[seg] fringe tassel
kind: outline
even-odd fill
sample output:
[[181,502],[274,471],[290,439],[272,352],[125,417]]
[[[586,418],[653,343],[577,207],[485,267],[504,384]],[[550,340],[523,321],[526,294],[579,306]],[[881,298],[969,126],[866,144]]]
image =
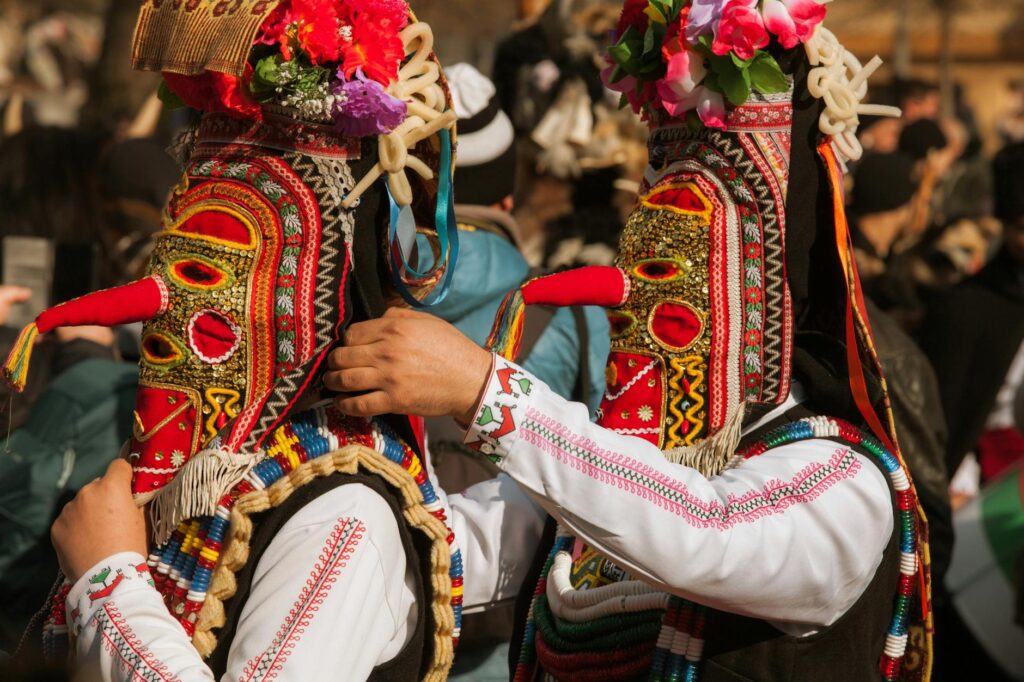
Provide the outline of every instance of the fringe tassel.
[[36,339],[39,334],[38,327],[34,322],[23,329],[14,344],[3,366],[3,375],[8,387],[17,392],[22,392],[26,386],[29,364]]
[[517,288],[506,295],[498,309],[493,327],[486,343],[486,348],[500,355],[509,361],[514,361],[518,355],[522,339],[525,314],[525,303],[521,290]]
[[150,516],[156,545],[164,544],[181,521],[199,516],[209,516],[214,514],[220,501],[250,472],[257,462],[259,455],[246,453],[232,453],[222,450],[203,450],[190,458],[170,483],[160,490],[150,501]]
[[675,448],[664,453],[665,458],[674,463],[683,465],[697,470],[704,476],[710,478],[735,465],[734,458],[738,449],[742,434],[742,427],[745,410],[745,403],[740,403],[739,408],[718,432],[694,446]]

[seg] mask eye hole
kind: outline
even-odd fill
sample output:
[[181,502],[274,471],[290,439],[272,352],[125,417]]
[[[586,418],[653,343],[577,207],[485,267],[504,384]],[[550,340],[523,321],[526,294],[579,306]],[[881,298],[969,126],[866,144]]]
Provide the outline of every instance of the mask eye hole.
[[687,275],[689,269],[683,262],[673,259],[649,259],[638,262],[631,270],[634,276],[645,281],[657,283],[664,283],[679,280]]
[[143,359],[150,365],[158,369],[168,369],[182,362],[184,356],[179,343],[169,335],[158,332],[151,332],[142,337],[142,349]]
[[609,321],[611,338],[616,340],[626,337],[633,331],[637,324],[637,320],[635,316],[628,312],[620,310],[613,310],[606,313]]
[[206,291],[220,289],[230,285],[233,281],[233,277],[226,271],[209,260],[196,255],[189,255],[171,263],[168,268],[168,273],[172,280],[189,290],[196,291]]

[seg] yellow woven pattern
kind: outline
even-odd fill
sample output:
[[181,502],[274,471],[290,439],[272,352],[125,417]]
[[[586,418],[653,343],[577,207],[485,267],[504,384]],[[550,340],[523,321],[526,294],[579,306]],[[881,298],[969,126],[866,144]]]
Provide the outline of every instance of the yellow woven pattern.
[[197,75],[209,70],[242,77],[257,31],[265,19],[278,4],[278,0],[187,0],[183,2],[172,2],[168,0],[145,0],[139,15],[133,42],[132,65],[135,69],[166,71],[187,75]]

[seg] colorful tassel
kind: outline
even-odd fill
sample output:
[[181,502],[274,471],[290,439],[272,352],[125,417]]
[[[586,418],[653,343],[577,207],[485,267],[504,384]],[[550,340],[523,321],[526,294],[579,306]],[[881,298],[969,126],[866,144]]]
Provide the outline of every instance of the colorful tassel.
[[511,361],[515,361],[520,349],[522,339],[526,306],[521,289],[515,289],[505,296],[496,314],[496,319],[486,343],[488,349]]
[[29,363],[36,339],[40,333],[36,323],[31,323],[20,333],[3,366],[3,373],[5,381],[10,388],[17,392],[22,392],[26,386]]

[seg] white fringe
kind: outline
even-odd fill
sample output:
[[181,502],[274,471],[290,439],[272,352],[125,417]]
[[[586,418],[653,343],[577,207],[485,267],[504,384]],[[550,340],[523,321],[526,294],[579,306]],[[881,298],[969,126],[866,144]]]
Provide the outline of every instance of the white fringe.
[[204,450],[192,456],[167,485],[155,493],[149,501],[149,511],[155,542],[160,545],[166,542],[176,527],[184,520],[200,516],[211,516],[216,512],[219,501],[236,485],[246,477],[258,461],[259,454],[233,453],[223,450]]
[[708,478],[715,476],[734,465],[732,461],[738,449],[742,434],[742,427],[746,404],[741,402],[737,410],[717,433],[694,446],[686,446],[665,451],[664,455],[669,461],[695,469]]

